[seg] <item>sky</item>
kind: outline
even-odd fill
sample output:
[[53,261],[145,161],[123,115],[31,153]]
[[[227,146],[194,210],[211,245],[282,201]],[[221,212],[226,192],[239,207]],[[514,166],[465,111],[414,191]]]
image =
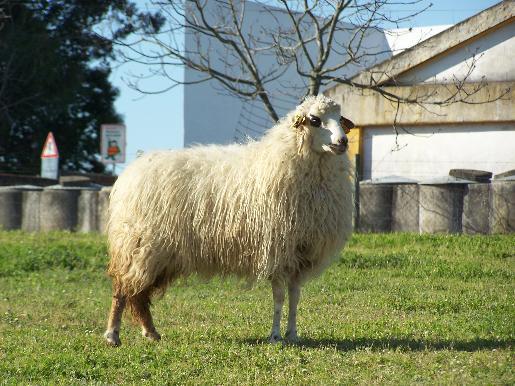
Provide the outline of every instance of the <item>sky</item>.
[[[140,149],[145,152],[161,149],[176,149],[181,147],[182,141],[181,135],[183,124],[183,90],[182,85],[162,94],[152,95],[143,95],[127,86],[132,75],[145,74],[145,69],[141,65],[133,64],[124,64],[113,69],[110,80],[119,90],[120,94],[115,103],[116,110],[120,113],[127,128],[127,163],[135,159],[137,153]],[[391,13],[398,17],[404,14],[410,14],[432,2],[432,7],[410,21],[398,26],[403,28],[441,25],[453,25],[499,2],[498,0],[436,0],[428,1],[424,0],[421,4],[408,6],[391,5]],[[155,78],[147,81],[147,87],[157,89],[163,86],[163,79]],[[125,168],[127,164],[121,164],[116,166],[117,175]],[[182,69],[174,69],[174,75],[182,77]],[[141,7],[145,7],[146,1],[141,0],[135,2]]]

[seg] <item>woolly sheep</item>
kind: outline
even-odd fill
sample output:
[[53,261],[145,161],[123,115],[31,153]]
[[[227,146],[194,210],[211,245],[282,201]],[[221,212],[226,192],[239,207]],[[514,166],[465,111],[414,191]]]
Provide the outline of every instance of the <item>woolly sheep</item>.
[[268,341],[274,343],[281,340],[280,321],[287,286],[289,299],[289,311],[286,335],[288,341],[297,341],[296,316],[301,284],[322,271],[341,249],[351,233],[351,223],[353,207],[351,166],[347,154],[347,131],[354,125],[340,115],[340,106],[325,96],[310,97],[267,132],[261,140],[224,146],[200,146],[184,150],[154,152],[141,157],[129,166],[118,179],[111,193],[107,231],[111,258],[108,271],[113,280],[113,298],[105,338],[110,345],[120,345],[119,334],[123,309],[128,304],[134,317],[142,325],[142,334],[151,340],[159,340],[160,336],[154,326],[149,308],[151,295],[162,294],[174,279],[194,274],[209,277],[216,275],[235,275],[253,282],[259,279],[271,280],[274,305],[272,330]]

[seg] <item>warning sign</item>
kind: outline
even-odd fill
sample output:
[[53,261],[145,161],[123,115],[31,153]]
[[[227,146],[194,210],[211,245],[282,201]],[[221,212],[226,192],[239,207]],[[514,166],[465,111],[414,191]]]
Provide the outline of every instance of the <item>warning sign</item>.
[[45,141],[41,155],[41,177],[45,178],[54,179],[58,179],[59,169],[59,155],[55,139],[52,133],[53,132],[49,132]]
[[105,124],[101,126],[101,156],[102,162],[109,164],[118,163],[125,163],[126,147],[126,127],[122,124]]
[[58,158],[59,156],[57,146],[52,132],[49,132],[45,141],[41,155],[41,158]]

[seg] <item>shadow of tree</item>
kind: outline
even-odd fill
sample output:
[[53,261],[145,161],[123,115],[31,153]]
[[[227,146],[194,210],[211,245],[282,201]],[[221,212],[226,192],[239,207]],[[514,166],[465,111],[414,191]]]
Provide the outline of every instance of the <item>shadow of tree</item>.
[[[465,341],[455,340],[421,340],[405,338],[383,338],[379,339],[369,338],[343,339],[322,339],[318,340],[306,338],[296,343],[283,343],[290,346],[310,349],[331,348],[341,351],[353,351],[367,348],[375,351],[379,351],[387,349],[410,351],[434,351],[451,350],[469,352],[481,350],[504,349],[513,347],[515,342],[513,339],[500,340],[492,339],[476,338],[472,340]],[[243,341],[244,344],[253,345],[260,345],[269,343],[266,339],[258,338],[250,338]]]

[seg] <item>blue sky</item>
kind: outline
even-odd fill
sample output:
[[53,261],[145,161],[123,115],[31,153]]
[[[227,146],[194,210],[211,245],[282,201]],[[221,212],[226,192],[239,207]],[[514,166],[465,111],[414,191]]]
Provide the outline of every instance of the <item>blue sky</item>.
[[[119,89],[120,95],[115,103],[117,111],[123,116],[124,123],[127,127],[127,158],[129,163],[134,159],[138,150],[148,151],[159,149],[172,149],[180,147],[180,134],[183,124],[183,116],[182,87],[178,87],[163,94],[151,95],[143,95],[130,88],[127,84],[132,74],[136,75],[145,73],[145,68],[134,64],[126,64],[114,69],[111,78],[112,83]],[[432,7],[423,13],[415,17],[411,22],[400,25],[400,27],[413,27],[450,24],[455,24],[499,2],[498,0],[431,0],[416,5],[408,6],[391,5],[391,11],[394,16],[401,16],[422,8],[429,3],[433,3]],[[147,87],[156,89],[162,86],[163,79],[156,78],[146,82]],[[117,165],[117,173],[121,172],[125,165]],[[183,70],[175,69],[175,74],[181,76]],[[141,6],[147,3],[143,0],[135,1]]]

